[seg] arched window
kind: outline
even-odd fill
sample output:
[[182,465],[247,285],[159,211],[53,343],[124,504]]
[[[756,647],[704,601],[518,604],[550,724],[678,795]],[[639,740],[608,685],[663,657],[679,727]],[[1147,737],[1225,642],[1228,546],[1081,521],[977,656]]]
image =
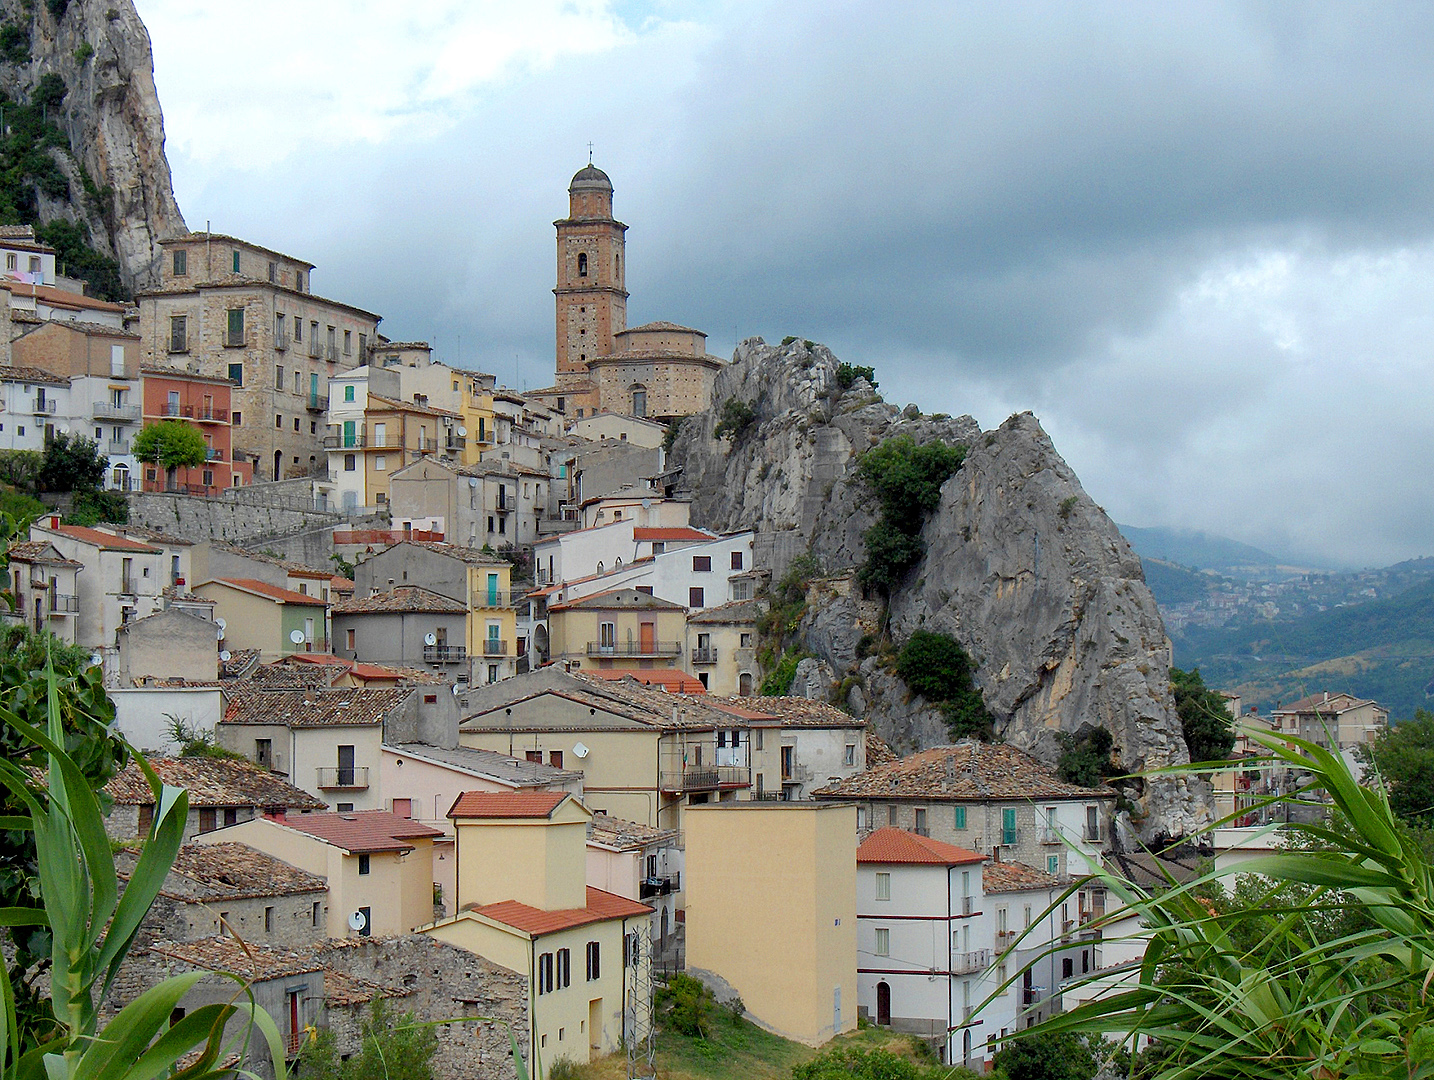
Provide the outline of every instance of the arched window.
[[645,389],[635,389],[632,393],[632,415],[636,417],[645,417],[647,405]]
[[586,253],[579,253],[578,258],[578,274],[582,277],[586,277],[588,273],[588,258]]

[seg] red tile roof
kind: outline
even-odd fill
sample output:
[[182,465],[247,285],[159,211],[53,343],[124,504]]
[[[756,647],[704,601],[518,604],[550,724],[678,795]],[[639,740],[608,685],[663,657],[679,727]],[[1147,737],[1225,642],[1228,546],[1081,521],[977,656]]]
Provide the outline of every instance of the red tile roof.
[[983,868],[982,879],[983,892],[987,894],[1053,888],[1060,884],[1056,877],[1040,869],[1016,862],[991,861]]
[[720,539],[718,535],[691,527],[634,527],[634,542],[652,541],[665,542],[676,542],[685,541],[702,542]]
[[54,528],[44,527],[46,531],[56,532],[60,534],[103,549],[132,551],[149,554],[161,554],[159,549],[122,537],[99,530],[82,526],[62,524]]
[[887,827],[875,831],[857,849],[857,863],[956,865],[983,862],[986,857],[976,852],[899,829]]
[[[289,783],[278,775],[247,761],[228,758],[194,756],[190,757],[152,757],[147,761],[164,783],[188,790],[190,807],[255,807],[269,809],[325,810],[326,803]],[[110,780],[104,789],[117,805],[153,804],[154,796],[147,779],[137,764],[131,762]]]
[[466,791],[459,795],[447,815],[450,819],[501,818],[549,818],[556,809],[568,796],[568,792],[538,791],[514,791],[510,792]]
[[706,694],[706,688],[697,678],[675,669],[637,669],[606,668],[585,670],[586,674],[608,681],[616,681],[630,677],[642,685],[661,687],[670,692],[700,694]]
[[407,840],[443,837],[442,831],[387,811],[372,810],[347,812],[313,813],[287,817],[280,824],[312,836],[352,853],[399,852],[411,850],[413,846]]
[[200,587],[213,583],[228,585],[246,592],[255,593],[280,602],[325,607],[325,602],[321,597],[303,594],[255,579],[245,578],[218,578],[208,582],[201,583]]
[[337,603],[333,610],[334,616],[371,613],[388,614],[397,613],[434,614],[467,614],[466,605],[419,586],[405,585],[383,592],[377,592],[362,598],[350,598]]
[[471,909],[476,913],[534,936],[547,934],[613,919],[650,915],[654,909],[629,899],[588,886],[586,890],[587,904],[585,908],[545,910],[515,901],[504,901]]

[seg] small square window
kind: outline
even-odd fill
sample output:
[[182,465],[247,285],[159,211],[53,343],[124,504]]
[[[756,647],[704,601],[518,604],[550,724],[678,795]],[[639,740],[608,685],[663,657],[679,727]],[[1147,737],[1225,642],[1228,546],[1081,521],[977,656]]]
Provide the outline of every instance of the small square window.
[[712,568],[712,561],[710,556],[692,556],[692,570],[695,572],[710,572]]
[[231,415],[233,427],[241,426],[242,422],[242,413],[236,410]]

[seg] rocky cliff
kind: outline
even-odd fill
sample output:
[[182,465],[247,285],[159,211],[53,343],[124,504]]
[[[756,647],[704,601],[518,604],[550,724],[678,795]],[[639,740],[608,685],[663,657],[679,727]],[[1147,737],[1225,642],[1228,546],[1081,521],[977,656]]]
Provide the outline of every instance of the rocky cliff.
[[0,87],[12,102],[29,103],[47,75],[59,75],[67,91],[61,104],[46,110],[46,120],[58,127],[68,141],[69,152],[42,139],[36,140],[55,161],[68,183],[68,194],[58,194],[56,186],[36,185],[33,212],[19,215],[40,225],[62,220],[86,227],[91,248],[116,260],[125,289],[135,290],[158,282],[159,240],[187,231],[174,197],[164,146],[163,122],[153,77],[153,61],[148,33],[130,0],[0,0]]
[[[838,361],[826,348],[797,340],[776,349],[755,338],[743,343],[715,383],[713,409],[684,422],[671,454],[693,503],[693,523],[721,530],[757,528],[760,553],[778,568],[808,550],[828,576],[812,585],[799,633],[815,658],[802,662],[794,690],[816,696],[836,694],[903,752],[949,740],[942,713],[909,692],[881,658],[860,655],[861,639],[879,629],[881,603],[864,595],[849,573],[865,559],[861,536],[875,522],[876,503],[853,469],[860,453],[894,435],[964,444],[969,450],[963,466],[942,488],[940,506],[924,526],[925,556],[890,599],[889,632],[899,643],[918,627],[951,634],[976,662],[976,679],[1001,737],[1053,763],[1060,752],[1056,734],[1098,725],[1112,732],[1122,767],[1136,772],[1189,761],[1168,684],[1169,646],[1154,599],[1144,582],[1140,562],[1105,513],[1091,500],[1032,415],[1020,413],[988,433],[969,417],[926,416],[886,404],[861,378],[844,391],[838,380]],[[1209,819],[1208,792],[1183,780],[1161,780],[1137,787],[1133,826],[1146,837],[1183,835]],[[721,404],[734,397],[755,409],[755,421],[734,440],[714,436]]]

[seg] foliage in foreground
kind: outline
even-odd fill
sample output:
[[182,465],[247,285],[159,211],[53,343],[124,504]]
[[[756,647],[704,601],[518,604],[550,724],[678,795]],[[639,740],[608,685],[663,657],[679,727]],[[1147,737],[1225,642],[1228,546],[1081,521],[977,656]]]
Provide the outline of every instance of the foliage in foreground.
[[917,629],[902,647],[897,659],[897,671],[910,690],[942,708],[951,738],[971,736],[989,740],[993,735],[993,720],[972,677],[974,666],[971,658],[957,641],[948,635]]
[[[1124,1037],[1142,1033],[1158,1043],[1159,1053],[1142,1055],[1141,1074],[1154,1080],[1195,1080],[1199,1078],[1410,1078],[1434,1076],[1434,872],[1417,842],[1396,818],[1381,782],[1360,786],[1341,756],[1304,740],[1252,730],[1248,738],[1264,748],[1275,765],[1307,773],[1313,788],[1323,789],[1348,827],[1319,823],[1287,825],[1306,846],[1238,864],[1239,873],[1262,875],[1265,885],[1223,911],[1204,894],[1231,870],[1216,870],[1152,896],[1112,874],[1101,874],[1106,888],[1125,902],[1096,925],[1135,915],[1149,935],[1143,961],[1116,990],[1039,1026],[1037,1032]],[[1361,909],[1359,921],[1342,918],[1353,906]],[[1198,772],[1196,764],[1169,772]]]
[[976,1074],[965,1068],[944,1066],[931,1062],[918,1062],[881,1048],[869,1049],[839,1047],[826,1051],[810,1061],[794,1066],[791,1071],[791,1080],[976,1080]]
[[1434,827],[1434,712],[1419,708],[1412,720],[1404,721],[1381,732],[1365,756],[1390,784],[1390,802],[1392,811],[1409,825],[1427,828]]
[[939,505],[942,485],[961,467],[967,448],[938,442],[918,444],[909,436],[901,435],[887,440],[862,455],[857,464],[857,474],[878,499],[882,511],[878,520],[862,537],[868,556],[858,575],[863,584],[876,587],[889,594],[920,559],[925,549],[920,534],[927,518]]
[[327,1029],[312,1031],[301,1048],[298,1061],[300,1075],[307,1080],[433,1080],[432,1060],[438,1048],[437,1037],[431,1025],[420,1024],[412,1012],[391,1016],[383,999],[375,999],[361,1029],[362,1050],[346,1059],[341,1059],[333,1033]]

